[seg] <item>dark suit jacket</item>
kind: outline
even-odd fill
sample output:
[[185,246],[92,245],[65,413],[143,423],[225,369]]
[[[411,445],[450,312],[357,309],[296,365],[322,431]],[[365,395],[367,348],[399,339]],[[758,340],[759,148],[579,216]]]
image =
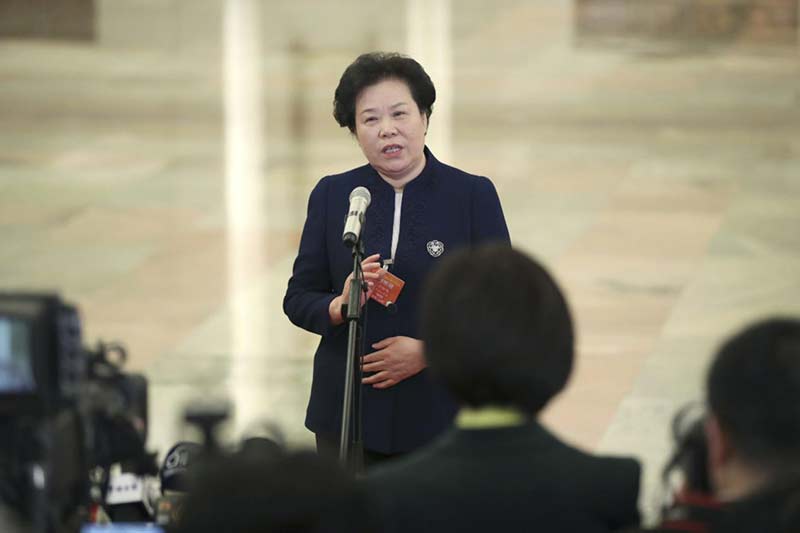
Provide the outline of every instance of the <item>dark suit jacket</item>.
[[[303,231],[298,254],[284,300],[284,311],[294,324],[322,336],[315,355],[311,396],[305,424],[312,432],[337,435],[340,430],[347,336],[347,325],[331,326],[328,309],[331,300],[342,291],[344,281],[352,269],[351,251],[342,244],[342,233],[351,190],[359,186],[368,187],[372,197],[363,234],[366,255],[380,253],[382,258],[390,258],[395,192],[370,165],[366,165],[342,174],[325,177],[315,186],[309,198],[307,219]],[[393,313],[373,301],[367,303],[366,352],[373,343],[391,336],[418,337],[417,312],[422,294],[421,288],[428,272],[446,256],[459,248],[489,241],[509,241],[509,236],[497,193],[488,178],[471,175],[439,162],[426,148],[426,166],[420,175],[404,187],[399,240],[392,272],[406,282]],[[426,370],[386,390],[363,387],[363,428],[365,448],[384,453],[397,453],[416,449],[442,431],[452,420],[457,407],[444,389],[434,382]],[[427,244],[439,240],[444,246],[444,251],[438,258],[429,253]]]
[[797,465],[786,465],[786,472],[782,474],[783,479],[777,480],[753,494],[739,500],[725,504],[721,513],[711,529],[712,533],[800,533],[800,478],[797,473]]
[[474,430],[451,429],[432,444],[407,457],[392,461],[370,473],[365,481],[369,492],[376,495],[387,531],[423,533],[510,531],[576,533],[612,530],[639,523],[637,505],[640,471],[638,462],[629,458],[613,458],[592,456],[566,445],[537,423],[533,422],[524,426]]

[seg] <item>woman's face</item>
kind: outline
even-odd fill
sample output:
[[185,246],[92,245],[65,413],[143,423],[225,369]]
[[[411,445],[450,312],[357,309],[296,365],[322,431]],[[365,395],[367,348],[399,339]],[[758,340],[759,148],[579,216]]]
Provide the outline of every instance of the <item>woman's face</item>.
[[406,83],[396,79],[386,79],[363,89],[356,99],[355,108],[356,137],[363,152],[368,161],[382,177],[398,189],[420,174],[426,164],[423,152],[427,127],[427,116],[419,110]]

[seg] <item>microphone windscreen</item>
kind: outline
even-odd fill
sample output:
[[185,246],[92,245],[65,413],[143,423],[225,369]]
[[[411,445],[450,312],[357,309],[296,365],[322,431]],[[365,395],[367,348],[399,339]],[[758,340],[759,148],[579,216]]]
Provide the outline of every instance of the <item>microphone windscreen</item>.
[[161,489],[162,495],[166,491],[183,492],[187,491],[189,476],[189,469],[197,461],[201,454],[203,449],[200,444],[191,442],[178,442],[169,451],[166,456],[162,467],[159,473],[161,484]]
[[369,191],[366,187],[360,186],[353,189],[350,194],[349,199],[352,203],[353,198],[362,198],[366,201],[367,207],[371,202],[371,195]]

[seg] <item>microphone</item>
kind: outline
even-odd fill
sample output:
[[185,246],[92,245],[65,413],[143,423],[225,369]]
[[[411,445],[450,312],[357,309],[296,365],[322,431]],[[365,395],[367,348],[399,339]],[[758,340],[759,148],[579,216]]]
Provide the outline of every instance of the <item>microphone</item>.
[[196,469],[202,460],[203,452],[203,446],[194,442],[182,441],[175,444],[169,451],[159,472],[161,495],[156,501],[154,512],[155,522],[162,527],[174,526],[180,522],[183,504],[186,494],[189,488],[191,472]]
[[360,186],[352,190],[349,198],[350,204],[344,227],[343,236],[343,243],[348,247],[352,248],[358,242],[362,228],[364,224],[365,213],[371,201],[371,196],[369,191],[366,187]]
[[160,483],[160,487],[163,495],[166,491],[180,492],[186,492],[188,488],[189,471],[198,462],[203,450],[202,445],[192,442],[182,441],[175,444],[168,452],[159,473]]

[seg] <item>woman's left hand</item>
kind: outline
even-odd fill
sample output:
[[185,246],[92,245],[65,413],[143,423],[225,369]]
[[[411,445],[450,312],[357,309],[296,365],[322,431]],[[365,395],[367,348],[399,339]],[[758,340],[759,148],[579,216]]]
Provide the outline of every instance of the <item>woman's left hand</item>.
[[426,367],[423,351],[423,341],[403,336],[385,338],[371,346],[377,350],[367,355],[362,358],[364,372],[375,372],[375,374],[363,379],[361,383],[371,385],[375,388],[386,389],[418,373]]

